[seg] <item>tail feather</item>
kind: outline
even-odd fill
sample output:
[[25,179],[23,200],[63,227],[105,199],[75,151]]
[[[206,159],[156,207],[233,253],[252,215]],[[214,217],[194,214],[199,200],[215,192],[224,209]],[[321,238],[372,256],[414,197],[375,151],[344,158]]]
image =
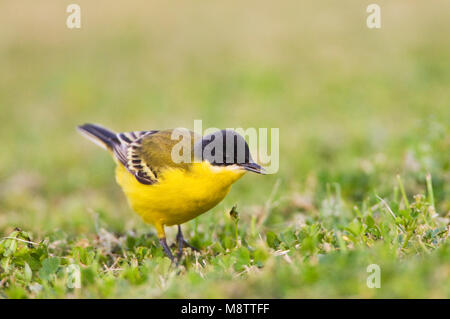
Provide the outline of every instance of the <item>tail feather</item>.
[[107,150],[113,150],[115,145],[120,144],[119,140],[116,133],[96,124],[92,124],[86,123],[88,124],[81,125],[77,127],[78,131],[83,135],[96,144],[103,148]]

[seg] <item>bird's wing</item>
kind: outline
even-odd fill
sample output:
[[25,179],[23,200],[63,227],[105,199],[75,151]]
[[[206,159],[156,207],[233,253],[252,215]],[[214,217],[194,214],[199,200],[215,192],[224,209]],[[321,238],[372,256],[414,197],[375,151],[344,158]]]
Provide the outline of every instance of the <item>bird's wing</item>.
[[[138,181],[144,184],[150,185],[158,182],[158,178],[165,169],[169,168],[188,169],[190,164],[182,162],[178,163],[174,162],[172,158],[172,150],[175,145],[180,142],[180,136],[174,138],[173,130],[165,130],[161,131],[150,131],[121,133],[117,134],[121,146],[114,149],[114,153],[118,159],[127,169],[131,173],[135,176]],[[194,140],[196,135],[192,132],[187,131],[190,139],[189,142],[192,150],[193,150]],[[193,151],[190,154],[193,156]]]
[[[191,148],[188,153],[192,153],[194,139],[200,138],[192,132],[184,129],[165,130],[161,131],[154,130],[150,131],[139,131],[116,133],[108,129],[97,124],[86,123],[77,127],[80,132],[87,138],[103,148],[112,152],[115,158],[142,184],[149,185],[156,183],[161,172],[167,168],[175,168],[188,169],[191,162],[187,163],[175,163],[172,159],[172,150],[175,150],[174,146],[180,142],[180,136],[183,140],[183,146],[187,140]],[[185,147],[181,151],[184,156]],[[187,137],[191,138],[186,140]]]
[[135,131],[133,132],[128,132],[118,133],[117,137],[120,143],[116,144],[113,149],[113,152],[116,157],[132,175],[133,174],[140,183],[148,185],[154,184],[157,180],[157,175],[142,157],[142,143],[145,138],[158,133],[158,131]]

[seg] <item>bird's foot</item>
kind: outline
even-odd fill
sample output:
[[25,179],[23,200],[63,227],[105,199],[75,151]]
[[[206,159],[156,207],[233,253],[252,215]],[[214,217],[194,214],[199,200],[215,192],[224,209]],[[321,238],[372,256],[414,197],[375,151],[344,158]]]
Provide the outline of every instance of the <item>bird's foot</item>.
[[[195,251],[199,252],[200,250],[197,248],[188,243],[184,238],[180,226],[178,226],[178,232],[176,237],[177,247],[178,245],[177,260],[177,265],[178,265],[180,261],[182,256],[183,248],[186,247],[190,248]],[[159,240],[159,241],[165,253],[169,259],[174,263],[175,259],[170,248],[167,244],[166,238],[162,236]]]
[[174,261],[174,257],[170,249],[167,244],[166,239],[167,238],[160,238],[159,241],[165,253],[169,258],[173,263]]
[[188,243],[187,241],[183,239],[183,246],[186,247],[187,247],[197,252],[199,252],[201,251],[197,248]]
[[178,246],[178,250],[177,257],[178,261],[180,261],[184,247],[188,247],[195,251],[199,252],[200,250],[197,248],[188,243],[184,238],[180,226],[178,226],[178,232],[176,238],[176,239]]

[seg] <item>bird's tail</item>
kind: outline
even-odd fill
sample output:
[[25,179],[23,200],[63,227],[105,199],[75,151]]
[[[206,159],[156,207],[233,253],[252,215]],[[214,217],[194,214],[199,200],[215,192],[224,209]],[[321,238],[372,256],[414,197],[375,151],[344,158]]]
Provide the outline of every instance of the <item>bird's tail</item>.
[[87,138],[104,149],[112,151],[115,145],[120,144],[119,140],[116,133],[96,124],[92,124],[86,123],[88,124],[81,125],[77,127],[78,131]]

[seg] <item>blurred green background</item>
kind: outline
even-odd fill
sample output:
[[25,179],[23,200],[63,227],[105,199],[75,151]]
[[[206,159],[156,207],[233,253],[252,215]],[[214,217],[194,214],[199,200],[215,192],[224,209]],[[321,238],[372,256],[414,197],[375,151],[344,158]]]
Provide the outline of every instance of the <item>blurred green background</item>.
[[94,232],[97,215],[111,232],[123,233],[132,229],[142,233],[151,231],[129,208],[113,176],[113,163],[108,154],[78,135],[75,126],[87,122],[99,123],[118,131],[187,127],[192,129],[194,119],[203,119],[203,127],[263,127],[280,129],[280,169],[277,174],[265,177],[249,175],[237,183],[223,203],[199,219],[198,227],[221,220],[224,211],[237,202],[243,224],[249,223],[251,215],[259,214],[272,192],[276,209],[270,216],[266,228],[276,230],[292,224],[299,212],[313,214],[328,196],[330,184],[338,183],[344,205],[348,210],[369,200],[375,193],[383,197],[391,196],[396,183],[395,176],[401,173],[409,196],[425,191],[425,173],[433,174],[437,213],[444,218],[450,210],[449,138],[450,112],[450,2],[444,0],[420,1],[377,1],[382,11],[382,29],[368,29],[366,8],[372,1],[213,1],[76,1],[81,6],[82,28],[71,30],[66,27],[66,8],[71,1],[15,1],[0,2],[0,234],[7,234],[16,227],[32,232],[37,239],[59,228],[74,236]]

